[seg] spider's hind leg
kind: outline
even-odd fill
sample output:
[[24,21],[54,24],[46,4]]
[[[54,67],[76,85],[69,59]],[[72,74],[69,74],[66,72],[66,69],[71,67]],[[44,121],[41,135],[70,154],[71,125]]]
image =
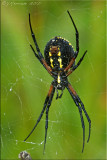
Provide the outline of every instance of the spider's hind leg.
[[83,130],[83,142],[82,153],[84,151],[85,139],[85,126],[83,117],[82,113],[82,109],[80,105],[79,104],[79,103],[76,98],[77,95],[75,91],[70,84],[69,82],[68,85],[65,87],[67,88],[75,103],[78,108],[80,114],[81,122]]
[[87,142],[88,142],[90,138],[91,128],[91,121],[85,109],[84,105],[79,97],[75,91],[70,84],[69,82],[67,88],[73,99],[77,107],[78,107],[81,119],[82,126],[83,130],[83,146],[82,153],[84,149],[85,139],[85,126],[83,117],[82,112],[83,111],[84,112],[89,124],[89,134]]
[[77,99],[78,101],[81,105],[81,107],[84,112],[89,124],[89,133],[87,142],[89,142],[91,131],[91,121],[88,114],[85,109],[84,105],[79,97],[77,95]]
[[51,85],[48,95],[49,95],[49,99],[46,110],[46,116],[45,129],[45,136],[44,145],[44,149],[43,154],[45,152],[45,148],[47,135],[48,125],[48,119],[49,109],[51,105],[52,100],[54,95],[55,89],[53,86],[54,85]]
[[53,85],[51,85],[47,96],[45,100],[45,102],[42,110],[39,116],[35,125],[29,134],[25,139],[24,141],[26,141],[28,139],[35,129],[40,121],[43,115],[46,108],[47,106],[48,108],[49,104],[51,104],[52,99],[55,89]]

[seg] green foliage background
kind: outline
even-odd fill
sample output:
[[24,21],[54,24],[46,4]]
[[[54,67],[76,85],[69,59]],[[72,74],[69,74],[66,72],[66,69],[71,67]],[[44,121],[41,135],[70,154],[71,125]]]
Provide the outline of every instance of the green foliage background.
[[[1,159],[17,159],[20,152],[24,150],[28,151],[33,159],[106,159],[106,110],[105,99],[106,95],[105,82],[106,48],[106,1],[2,1],[1,4]],[[82,130],[80,118],[78,110],[68,92],[65,90],[61,100],[56,101],[55,96],[53,100],[49,115],[49,124],[46,148],[46,153],[43,155],[45,128],[45,114],[36,129],[27,142],[32,142],[35,144],[23,142],[23,141],[33,127],[42,109],[45,98],[48,92],[49,87],[52,80],[50,76],[37,60],[29,46],[30,42],[34,47],[30,32],[28,20],[28,15],[30,12],[31,16],[32,26],[42,53],[46,44],[52,37],[60,35],[70,41],[73,45],[75,50],[75,31],[67,13],[67,9],[70,11],[79,31],[80,39],[80,52],[77,58],[76,63],[87,48],[88,52],[81,65],[68,79],[81,98],[91,119],[92,123],[91,137],[89,143],[85,143],[84,153],[81,153],[82,147]],[[86,141],[88,136],[88,124],[84,115],[86,127]]]

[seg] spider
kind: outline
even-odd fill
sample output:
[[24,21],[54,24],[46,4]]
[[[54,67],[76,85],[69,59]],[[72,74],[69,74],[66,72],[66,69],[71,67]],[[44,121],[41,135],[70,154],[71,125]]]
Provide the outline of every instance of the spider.
[[[87,50],[85,51],[83,55],[80,59],[76,65],[75,63],[75,59],[77,58],[79,51],[79,33],[72,17],[69,11],[67,9],[67,12],[70,18],[75,30],[76,34],[76,51],[74,51],[73,47],[70,42],[61,37],[57,36],[51,39],[46,45],[44,52],[44,58],[40,50],[36,40],[35,35],[32,29],[30,17],[30,13],[29,16],[29,22],[31,33],[34,43],[36,47],[37,53],[35,51],[31,44],[30,45],[30,46],[36,57],[40,62],[43,66],[53,78],[54,79],[51,84],[46,98],[44,104],[43,108],[40,114],[34,127],[24,141],[26,141],[28,138],[32,133],[37,126],[41,119],[43,115],[45,110],[46,110],[46,114],[45,131],[44,150],[45,151],[46,140],[47,136],[48,124],[48,117],[49,111],[51,104],[55,91],[56,91],[57,94],[56,99],[61,98],[63,94],[63,91],[66,87],[78,109],[80,114],[81,122],[83,130],[83,142],[82,153],[84,149],[85,139],[85,126],[82,111],[83,111],[86,117],[89,124],[89,133],[87,142],[89,142],[91,129],[91,121],[87,112],[86,111],[83,103],[69,82],[67,78],[81,63],[83,59],[87,52]],[[59,94],[58,90],[61,90],[60,96]]]

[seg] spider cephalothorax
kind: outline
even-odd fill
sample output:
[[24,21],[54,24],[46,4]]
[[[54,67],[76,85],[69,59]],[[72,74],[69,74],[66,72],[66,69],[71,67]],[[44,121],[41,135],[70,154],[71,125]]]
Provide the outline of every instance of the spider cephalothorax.
[[[56,37],[51,39],[47,44],[44,51],[44,58],[40,50],[36,40],[35,35],[33,32],[30,19],[30,13],[29,16],[29,23],[32,37],[37,50],[38,54],[37,54],[31,44],[30,46],[34,53],[36,57],[40,62],[43,66],[53,78],[49,91],[45,100],[45,102],[43,108],[39,117],[36,124],[30,133],[26,138],[24,141],[26,141],[28,138],[32,133],[38,124],[42,117],[45,110],[46,110],[46,114],[45,133],[44,150],[45,152],[45,147],[47,135],[48,123],[48,118],[49,108],[50,108],[53,97],[55,91],[57,92],[57,96],[56,99],[61,98],[63,93],[63,91],[66,87],[72,97],[74,102],[78,108],[80,114],[81,122],[83,130],[83,144],[82,153],[84,149],[85,139],[85,126],[83,116],[83,111],[89,123],[89,134],[87,142],[88,142],[90,138],[91,126],[91,121],[85,109],[84,105],[79,97],[76,92],[68,81],[67,77],[80,65],[87,51],[85,51],[83,55],[80,59],[78,63],[75,66],[75,60],[78,55],[79,51],[79,34],[75,24],[69,12],[70,11],[67,11],[75,29],[76,35],[76,50],[75,52],[71,44],[71,43],[63,38],[56,36]],[[60,95],[58,94],[58,90],[60,90],[62,91]]]

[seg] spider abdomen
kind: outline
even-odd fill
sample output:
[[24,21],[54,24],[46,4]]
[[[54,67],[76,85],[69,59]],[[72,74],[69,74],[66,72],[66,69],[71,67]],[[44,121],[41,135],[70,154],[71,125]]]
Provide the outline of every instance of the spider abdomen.
[[69,42],[69,41],[66,40],[60,37],[55,37],[49,41],[46,46],[44,52],[45,59],[48,65],[53,69],[55,68],[55,70],[58,70],[62,68],[65,68],[69,63],[75,53],[72,46]]

